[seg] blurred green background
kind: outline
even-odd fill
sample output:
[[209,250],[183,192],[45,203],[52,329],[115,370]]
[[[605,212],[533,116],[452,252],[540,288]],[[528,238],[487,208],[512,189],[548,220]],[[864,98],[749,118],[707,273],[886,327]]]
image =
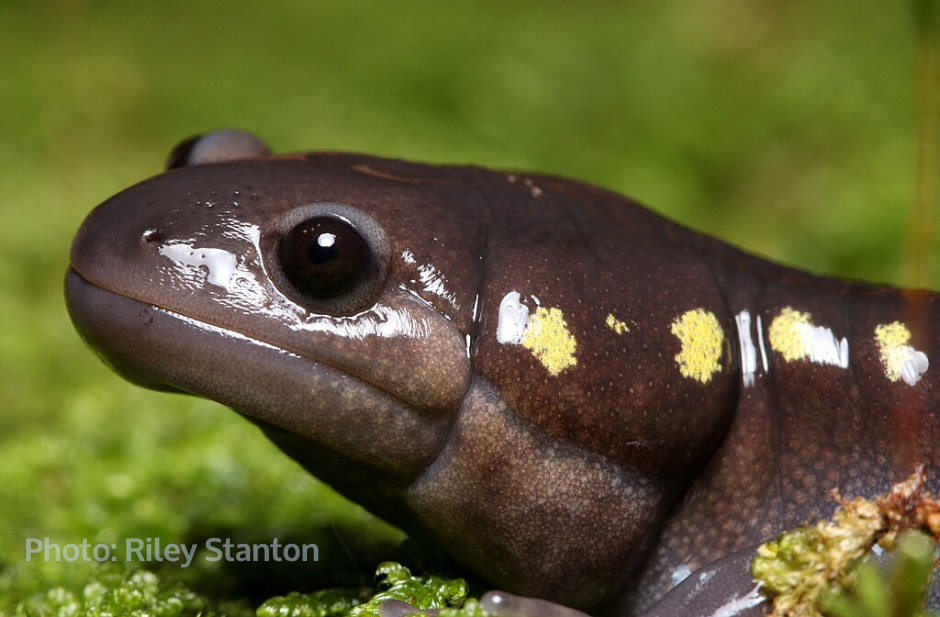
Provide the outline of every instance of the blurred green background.
[[167,542],[196,542],[217,535],[247,542],[289,537],[319,543],[322,563],[306,569],[249,568],[146,565],[169,580],[180,580],[237,614],[271,594],[361,580],[368,584],[377,562],[390,555],[401,537],[307,477],[234,413],[208,402],[142,391],[118,380],[82,346],[65,313],[60,289],[71,235],[94,204],[159,170],[172,146],[188,135],[224,126],[247,127],[279,150],[341,149],[436,162],[474,163],[574,176],[630,195],[675,220],[756,252],[825,274],[900,282],[908,212],[913,199],[915,31],[907,3],[866,0],[716,0],[484,2],[247,1],[161,2],[7,0],[0,5],[0,328],[0,613],[59,588],[78,594],[96,569],[81,562],[25,562],[25,537],[49,537],[52,542],[122,542],[125,537],[161,537]]

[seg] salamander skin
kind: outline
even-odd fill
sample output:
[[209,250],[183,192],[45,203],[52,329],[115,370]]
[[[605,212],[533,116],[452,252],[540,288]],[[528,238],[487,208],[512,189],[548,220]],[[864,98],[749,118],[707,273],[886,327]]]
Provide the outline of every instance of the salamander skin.
[[[215,132],[189,143],[171,158],[172,169],[117,194],[90,213],[74,241],[66,284],[67,307],[81,336],[119,373],[142,386],[209,397],[249,417],[284,451],[343,494],[419,538],[435,543],[500,590],[542,598],[598,614],[633,615],[643,612],[686,575],[710,564],[744,586],[751,583],[718,560],[832,509],[827,493],[873,495],[908,476],[918,462],[937,467],[939,438],[940,302],[936,294],[824,278],[776,265],[670,222],[621,196],[571,180],[469,167],[425,165],[353,154],[313,153],[272,156],[260,141],[237,132]],[[695,590],[679,591],[684,608],[653,608],[656,617],[694,614]]]

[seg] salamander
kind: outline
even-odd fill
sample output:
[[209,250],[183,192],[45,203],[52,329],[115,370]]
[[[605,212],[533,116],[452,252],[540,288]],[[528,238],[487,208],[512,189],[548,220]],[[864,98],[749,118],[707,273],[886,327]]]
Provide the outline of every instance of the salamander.
[[[436,166],[355,154],[324,152],[276,155],[250,133],[223,129],[189,141],[173,152],[167,171],[120,192],[90,213],[75,237],[65,284],[68,310],[81,337],[120,375],[145,387],[204,396],[229,406],[255,423],[282,450],[345,496],[420,539],[432,542],[499,589],[601,614],[636,616],[686,579],[653,616],[691,615],[695,606],[742,600],[754,587],[737,552],[832,509],[827,493],[873,495],[908,476],[917,463],[940,463],[940,295],[931,292],[825,278],[778,265],[676,224],[617,194],[573,180],[468,166]],[[694,581],[704,572],[727,578],[705,595]]]

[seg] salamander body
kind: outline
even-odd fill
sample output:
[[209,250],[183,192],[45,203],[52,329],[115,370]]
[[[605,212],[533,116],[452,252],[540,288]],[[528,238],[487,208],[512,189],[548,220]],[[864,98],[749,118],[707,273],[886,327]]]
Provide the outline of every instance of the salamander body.
[[870,496],[905,478],[917,463],[938,464],[940,299],[929,292],[834,280],[776,265],[677,225],[616,194],[572,180],[470,167],[425,165],[353,154],[311,153],[276,156],[247,134],[221,131],[193,141],[175,153],[170,170],[119,193],[91,212],[74,241],[66,284],[68,309],[81,336],[121,375],[144,386],[208,396],[253,420],[280,448],[338,491],[419,538],[432,541],[497,587],[596,612],[637,615],[689,574],[796,524],[830,513],[829,490]]

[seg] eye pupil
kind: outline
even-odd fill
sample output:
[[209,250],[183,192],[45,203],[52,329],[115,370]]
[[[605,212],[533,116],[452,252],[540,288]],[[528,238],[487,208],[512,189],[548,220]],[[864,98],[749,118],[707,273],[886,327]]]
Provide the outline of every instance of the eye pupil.
[[339,250],[336,244],[336,235],[331,233],[322,233],[317,236],[315,241],[309,243],[307,247],[307,258],[310,263],[325,267],[330,262],[340,258]]
[[351,224],[342,218],[331,216],[317,216],[299,223],[285,235],[281,242],[280,251],[281,263],[287,277],[294,286],[311,300],[326,300],[353,293],[379,273],[371,247]]

